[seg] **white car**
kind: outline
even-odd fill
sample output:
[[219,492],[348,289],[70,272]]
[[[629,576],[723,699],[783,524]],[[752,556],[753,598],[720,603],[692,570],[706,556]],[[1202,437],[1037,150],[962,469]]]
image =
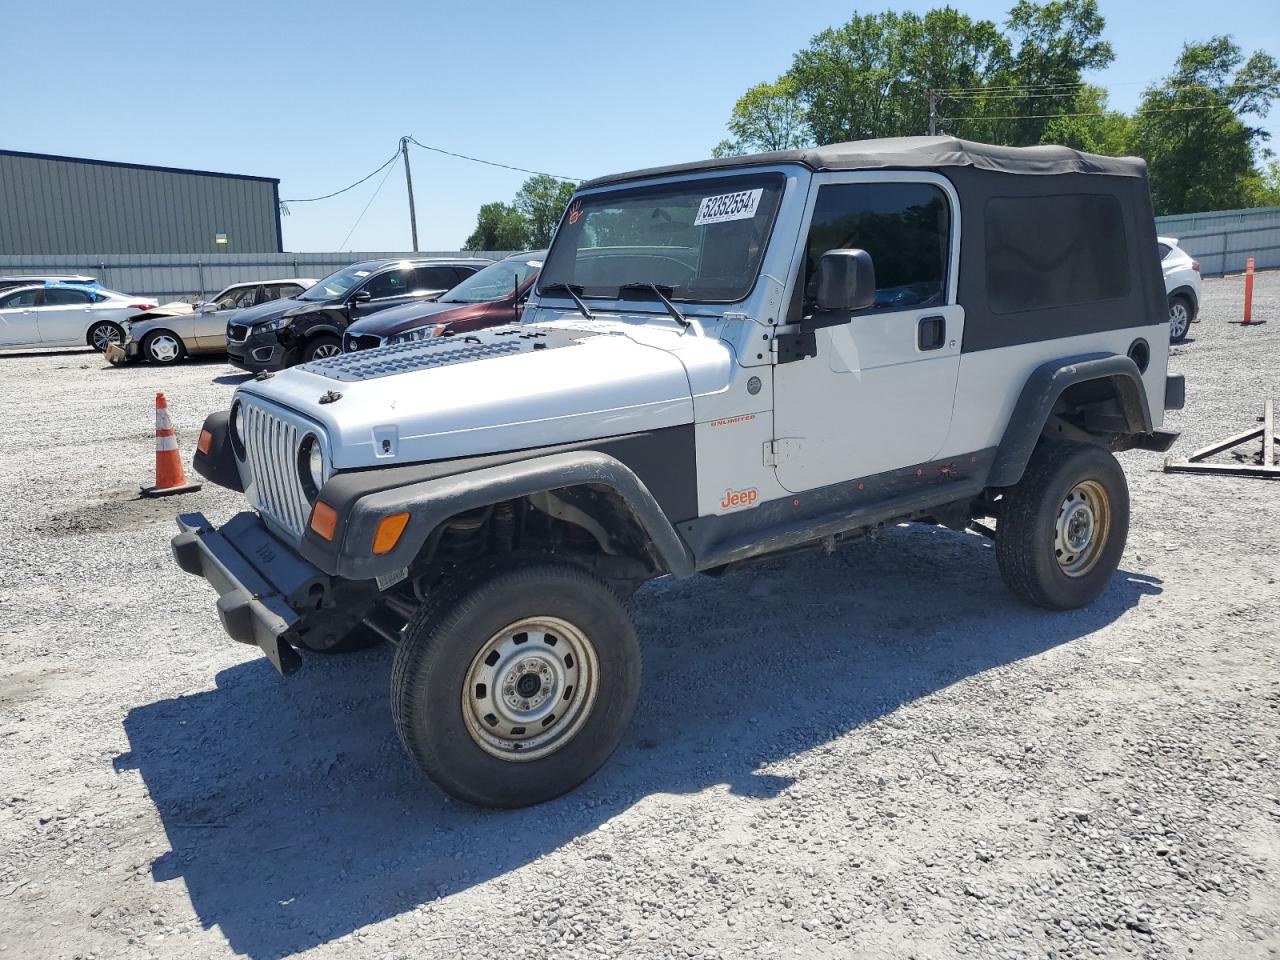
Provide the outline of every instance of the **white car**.
[[1200,264],[1179,246],[1177,238],[1157,237],[1169,307],[1170,337],[1171,342],[1181,342],[1187,335],[1191,324],[1197,318],[1201,287]]
[[94,286],[42,285],[0,290],[0,350],[49,347],[89,346],[102,353],[110,342],[122,343],[129,331],[129,318],[142,311],[152,309],[156,303]]

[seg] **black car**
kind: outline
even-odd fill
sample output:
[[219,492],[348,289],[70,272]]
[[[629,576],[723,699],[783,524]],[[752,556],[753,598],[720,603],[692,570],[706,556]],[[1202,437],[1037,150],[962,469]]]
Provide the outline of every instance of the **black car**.
[[330,275],[294,298],[279,300],[241,311],[227,326],[227,352],[232,365],[251,371],[276,370],[341,352],[341,337],[348,324],[383,309],[412,302],[431,300],[490,263],[486,258],[360,261]]

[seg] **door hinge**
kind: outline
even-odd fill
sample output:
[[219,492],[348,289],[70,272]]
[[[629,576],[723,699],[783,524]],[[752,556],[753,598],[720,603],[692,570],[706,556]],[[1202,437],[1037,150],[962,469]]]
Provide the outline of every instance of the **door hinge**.
[[799,455],[803,449],[803,438],[780,438],[763,443],[763,462],[765,466],[777,466],[781,463]]

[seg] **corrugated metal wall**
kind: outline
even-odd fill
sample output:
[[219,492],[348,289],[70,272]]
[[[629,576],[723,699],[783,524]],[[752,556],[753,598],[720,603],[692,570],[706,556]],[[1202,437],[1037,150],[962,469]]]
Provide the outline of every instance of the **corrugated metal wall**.
[[447,251],[411,253],[396,252],[280,253],[259,254],[251,256],[217,255],[206,257],[173,254],[77,256],[0,256],[0,275],[53,274],[83,274],[97,277],[104,286],[127,293],[161,300],[200,299],[233,283],[291,277],[307,277],[319,279],[358,260],[389,258],[460,257],[483,257],[498,259],[516,251],[476,252]]
[[1211,276],[1243,272],[1247,257],[1254,257],[1256,269],[1280,268],[1280,206],[1239,210],[1220,211],[1160,217],[1156,218],[1157,234],[1179,239],[1179,245],[1200,262],[1202,275]]
[[[22,255],[195,253],[255,253],[280,251],[277,180],[62,158],[0,150],[0,254]],[[225,234],[229,243],[224,247],[215,243],[216,234]]]

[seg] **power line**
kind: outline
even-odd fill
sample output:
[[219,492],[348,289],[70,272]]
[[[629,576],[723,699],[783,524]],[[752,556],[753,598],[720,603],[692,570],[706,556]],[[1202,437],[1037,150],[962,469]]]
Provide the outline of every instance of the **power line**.
[[582,178],[562,176],[487,160],[454,152],[441,148],[424,144],[409,135],[408,140],[418,146],[426,150],[473,162],[509,170],[543,176],[548,176],[554,179],[570,182],[581,182]]
[[384,164],[387,170],[374,192],[338,248],[342,250],[376,198],[386,181],[389,177],[392,169],[390,164]]
[[994,91],[1056,89],[1063,88],[1088,86],[1084,81],[1079,82],[1070,82],[1039,84],[993,85],[984,85],[941,89],[937,92],[947,95],[958,93]]
[[[1055,119],[1059,118],[1076,117],[1109,116],[1111,112],[1089,111],[1091,112],[1047,114],[985,116],[957,117],[946,117],[943,122],[985,120]],[[1225,104],[1163,108],[1140,108],[1133,113],[1172,113],[1188,111],[1225,109],[1230,110],[1229,106]]]
[[286,200],[281,200],[281,204],[292,203],[313,202],[328,199],[346,192],[362,184],[378,174],[395,161],[399,155],[398,149],[389,159],[369,174],[353,183],[341,189],[325,195],[311,198]]

